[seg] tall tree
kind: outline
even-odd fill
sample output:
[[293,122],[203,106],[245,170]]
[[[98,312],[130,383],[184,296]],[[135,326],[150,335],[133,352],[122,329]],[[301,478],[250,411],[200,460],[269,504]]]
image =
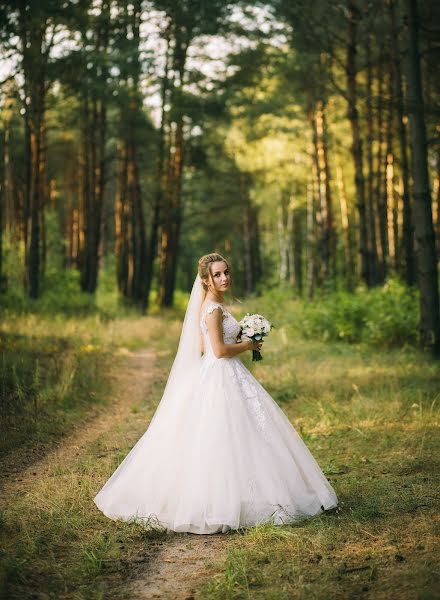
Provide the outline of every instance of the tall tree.
[[347,0],[347,21],[348,21],[346,67],[347,83],[348,117],[351,126],[352,136],[352,152],[354,161],[355,175],[356,203],[359,215],[359,249],[361,260],[361,272],[362,278],[367,284],[371,284],[370,262],[368,258],[368,233],[364,171],[363,166],[363,149],[362,136],[359,117],[357,77],[358,73],[357,57],[358,49],[358,29],[361,12],[357,4],[352,0]]
[[407,135],[405,123],[405,116],[403,88],[400,46],[396,12],[396,4],[395,0],[388,0],[389,13],[391,33],[392,55],[393,87],[397,117],[398,138],[400,153],[400,159],[402,179],[403,193],[402,199],[403,203],[403,243],[404,265],[404,278],[409,285],[413,285],[416,280],[415,258],[414,251],[414,232],[412,218],[412,210],[410,192],[408,150]]
[[91,293],[96,291],[98,281],[99,259],[102,225],[102,215],[108,158],[106,148],[108,132],[107,106],[108,102],[109,50],[111,20],[110,0],[99,0],[99,12],[88,10],[88,24],[82,31],[83,77],[81,90],[82,118],[82,187],[80,211],[81,215],[80,223],[82,231],[79,258],[82,290]]
[[119,104],[120,118],[118,153],[119,165],[115,212],[116,222],[115,227],[118,288],[125,298],[130,299],[144,307],[146,306],[147,282],[146,278],[147,252],[144,209],[140,174],[139,151],[142,137],[148,131],[142,112],[142,101],[140,89],[140,81],[141,69],[139,53],[140,49],[140,28],[142,16],[142,0],[135,0],[129,11],[128,2],[123,1],[119,18],[121,22],[119,44],[121,53],[120,68]]
[[407,58],[406,65],[407,87],[407,109],[409,116],[413,182],[414,208],[413,212],[417,261],[417,276],[420,295],[420,341],[423,347],[428,348],[436,355],[440,355],[440,314],[437,265],[428,170],[426,129],[425,120],[419,45],[419,21],[417,0],[406,0],[404,19],[408,29]]
[[60,21],[64,16],[55,0],[44,0],[37,3],[24,0],[12,0],[0,6],[0,27],[3,47],[17,57],[22,78],[21,94],[25,127],[25,162],[23,216],[24,221],[25,271],[25,285],[30,298],[37,298],[40,291],[41,247],[41,223],[46,191],[46,106],[47,92],[52,82],[50,76],[51,54]]
[[168,122],[163,124],[165,137],[164,160],[160,172],[162,180],[159,184],[163,186],[161,193],[162,202],[160,224],[160,247],[158,304],[162,306],[172,306],[176,279],[177,261],[183,215],[182,195],[186,145],[185,118],[188,120],[187,108],[188,98],[186,87],[187,79],[187,59],[190,45],[197,37],[216,33],[225,16],[227,3],[223,0],[214,0],[208,4],[201,4],[196,0],[187,0],[177,3],[170,0],[156,0],[156,7],[163,11],[168,25],[166,29],[166,36],[169,40],[171,73],[170,84],[163,87],[168,94],[170,106]]

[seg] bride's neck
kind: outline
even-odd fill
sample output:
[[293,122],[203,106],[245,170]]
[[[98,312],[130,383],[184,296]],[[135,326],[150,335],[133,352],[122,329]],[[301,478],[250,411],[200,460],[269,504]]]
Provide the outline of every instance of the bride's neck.
[[214,293],[212,291],[208,291],[206,295],[206,299],[209,300],[214,301],[219,303],[223,303],[224,301],[224,295],[221,293],[220,292]]

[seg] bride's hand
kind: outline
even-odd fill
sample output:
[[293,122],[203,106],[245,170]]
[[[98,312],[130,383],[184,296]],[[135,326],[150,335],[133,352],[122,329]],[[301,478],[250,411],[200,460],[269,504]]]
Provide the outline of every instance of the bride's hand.
[[247,341],[248,345],[248,349],[251,350],[260,351],[262,347],[263,342],[262,340],[258,341],[249,340]]

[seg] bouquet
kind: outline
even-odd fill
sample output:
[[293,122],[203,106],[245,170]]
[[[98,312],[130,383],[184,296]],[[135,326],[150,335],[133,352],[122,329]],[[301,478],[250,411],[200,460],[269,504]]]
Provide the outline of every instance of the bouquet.
[[[242,339],[245,337],[254,341],[259,341],[263,339],[263,337],[268,335],[272,326],[270,322],[264,317],[258,314],[251,314],[247,313],[245,317],[240,322]],[[257,361],[262,360],[262,354],[257,350],[253,350],[253,355],[252,360]]]

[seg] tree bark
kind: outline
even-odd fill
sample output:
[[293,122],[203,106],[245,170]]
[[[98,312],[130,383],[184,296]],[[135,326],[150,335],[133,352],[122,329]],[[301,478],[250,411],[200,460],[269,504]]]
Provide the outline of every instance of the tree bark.
[[303,236],[303,215],[299,209],[292,209],[293,220],[292,235],[293,239],[291,241],[293,251],[292,272],[292,283],[298,295],[302,297],[303,289],[303,247],[304,243]]
[[414,285],[416,281],[416,272],[414,248],[414,232],[412,220],[412,210],[410,193],[409,172],[409,165],[407,149],[408,144],[405,123],[405,117],[401,60],[397,22],[395,0],[389,0],[388,4],[389,8],[391,25],[392,60],[394,81],[393,87],[397,116],[398,136],[400,150],[400,166],[402,175],[403,193],[402,197],[403,205],[403,246],[404,268],[404,278],[408,285]]
[[[43,49],[46,33],[47,24],[46,20],[37,7],[30,12],[23,3],[20,7],[19,17],[20,22],[25,105],[25,152],[26,170],[24,220],[25,242],[25,284],[29,298],[38,298],[40,290],[40,214],[43,204],[42,194],[44,190],[45,166],[43,155],[44,149],[43,142],[44,132],[46,89],[46,64],[48,56]],[[38,18],[38,26],[34,25]]]
[[347,81],[348,111],[348,117],[350,122],[352,135],[352,152],[355,170],[356,203],[359,216],[359,226],[360,230],[359,241],[359,251],[361,262],[361,276],[363,280],[367,285],[371,285],[371,275],[369,267],[368,252],[368,235],[365,192],[365,180],[363,170],[363,149],[357,104],[358,96],[356,76],[357,72],[356,58],[357,52],[357,31],[359,15],[359,11],[356,5],[352,0],[348,0],[348,32],[346,65]]
[[185,148],[183,107],[179,105],[183,90],[183,86],[186,69],[186,62],[187,52],[192,33],[188,27],[175,22],[172,29],[174,41],[173,61],[172,62],[174,77],[171,102],[177,114],[174,121],[170,125],[169,130],[170,142],[167,149],[168,181],[166,193],[163,199],[164,209],[163,213],[160,250],[159,283],[158,304],[162,307],[169,307],[173,304],[178,253],[183,212],[182,199],[183,175]]
[[405,0],[406,12],[405,18],[408,28],[408,40],[406,69],[407,79],[407,103],[410,126],[410,138],[412,153],[412,163],[414,206],[413,214],[417,257],[417,276],[420,295],[420,320],[419,325],[421,346],[430,350],[436,355],[440,355],[440,319],[438,277],[429,181],[427,155],[427,144],[420,62],[418,9],[416,0]]
[[373,126],[373,109],[372,105],[373,89],[373,74],[372,63],[371,38],[368,34],[366,46],[367,72],[366,120],[367,122],[367,158],[368,172],[366,202],[366,210],[368,221],[368,255],[370,278],[370,284],[374,285],[379,282],[378,267],[378,258],[376,234],[376,222],[374,194],[374,181],[373,148],[374,135]]
[[[379,264],[379,283],[384,282],[388,274],[390,265],[390,256],[393,248],[391,243],[392,239],[388,234],[389,229],[388,208],[387,175],[387,142],[391,124],[390,99],[387,100],[387,87],[385,79],[385,72],[384,68],[385,56],[383,48],[381,48],[377,70],[378,88],[378,94],[377,121],[378,125],[376,167],[376,181],[374,201],[374,206],[377,217],[376,220],[376,238],[378,242]],[[385,120],[388,114],[388,121]]]
[[307,187],[307,287],[306,292],[308,300],[309,299],[313,298],[315,285],[315,217],[314,184],[310,183]]
[[353,291],[356,279],[356,264],[354,252],[355,244],[352,233],[353,228],[351,226],[349,216],[346,190],[343,176],[343,172],[338,158],[336,158],[336,178],[338,189],[341,219],[341,226],[343,234],[344,252],[344,269],[343,269],[346,281],[347,291]]
[[169,181],[165,216],[162,227],[161,244],[160,279],[158,302],[161,307],[172,307],[174,296],[176,271],[182,219],[182,192],[184,153],[183,115],[181,115],[176,125],[173,142],[174,152],[169,158]]
[[95,85],[91,85],[91,91],[84,89],[83,116],[84,169],[83,238],[82,257],[80,262],[81,274],[81,289],[91,294],[95,293],[98,283],[99,253],[102,225],[102,212],[106,179],[107,103],[106,91],[108,74],[108,69],[105,57],[108,51],[110,19],[110,4],[108,0],[102,0],[101,7],[101,16],[95,31],[96,38],[95,49],[103,58],[99,64],[94,65],[93,75],[99,82],[99,92]]
[[165,36],[167,45],[164,72],[164,76],[162,81],[161,100],[161,120],[159,130],[159,145],[157,157],[157,166],[156,189],[154,200],[146,262],[145,279],[145,285],[144,310],[148,310],[149,300],[153,279],[154,262],[157,256],[159,236],[159,231],[161,215],[161,208],[163,200],[165,184],[164,180],[166,143],[165,143],[167,119],[166,110],[170,85],[169,73],[171,65],[171,48],[170,44],[171,28],[171,23],[168,23]]

